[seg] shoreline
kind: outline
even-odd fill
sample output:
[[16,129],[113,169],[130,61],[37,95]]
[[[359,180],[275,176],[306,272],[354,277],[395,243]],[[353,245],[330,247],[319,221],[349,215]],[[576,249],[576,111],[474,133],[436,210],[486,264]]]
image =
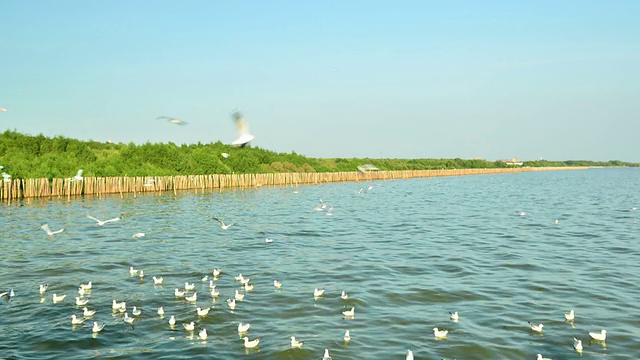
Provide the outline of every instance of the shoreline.
[[97,196],[119,194],[122,198],[125,194],[150,193],[176,192],[180,190],[214,190],[268,186],[288,186],[295,187],[299,185],[311,184],[315,185],[333,182],[352,182],[382,180],[389,180],[430,177],[480,175],[487,174],[499,174],[546,171],[586,170],[590,167],[526,167],[520,168],[449,169],[443,170],[411,170],[359,172],[289,173],[189,175],[171,176],[122,177],[85,177],[81,180],[65,179],[15,179],[0,185],[0,200],[7,201],[23,199],[56,197]]

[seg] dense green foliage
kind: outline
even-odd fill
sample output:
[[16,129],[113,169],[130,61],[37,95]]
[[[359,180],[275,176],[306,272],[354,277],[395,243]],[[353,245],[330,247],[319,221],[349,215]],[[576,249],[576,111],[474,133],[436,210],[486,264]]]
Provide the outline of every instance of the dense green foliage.
[[[374,159],[338,158],[330,159],[310,158],[294,153],[278,153],[257,147],[237,148],[220,142],[205,144],[177,145],[173,143],[118,144],[76,140],[59,136],[49,138],[42,135],[32,136],[8,130],[0,134],[0,163],[13,178],[63,178],[72,177],[80,168],[84,169],[84,176],[152,176],[244,173],[356,171],[358,166],[364,164],[372,164],[381,170],[405,170],[508,167],[504,163],[473,159]],[[605,163],[586,161],[541,161],[525,162],[524,166],[639,166],[639,164],[610,161]],[[229,158],[223,157],[221,153],[229,153]]]

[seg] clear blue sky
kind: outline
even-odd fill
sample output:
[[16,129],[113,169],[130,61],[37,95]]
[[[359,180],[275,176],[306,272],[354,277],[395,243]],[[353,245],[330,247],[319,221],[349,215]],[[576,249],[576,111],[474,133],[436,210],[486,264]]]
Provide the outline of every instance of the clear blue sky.
[[[640,1],[186,1],[43,1],[0,0],[0,105],[8,108],[0,117],[0,130],[13,129],[25,133],[119,142],[232,142],[237,135],[229,113],[236,107],[243,112],[256,138],[254,145],[280,152],[294,152],[315,157],[468,158],[574,159],[640,161]],[[180,127],[155,119],[166,114],[191,123]]]

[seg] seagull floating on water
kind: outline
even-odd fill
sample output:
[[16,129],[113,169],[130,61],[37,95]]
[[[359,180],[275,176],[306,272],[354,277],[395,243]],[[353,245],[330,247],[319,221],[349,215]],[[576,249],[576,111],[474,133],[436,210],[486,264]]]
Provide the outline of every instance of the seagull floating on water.
[[78,288],[78,293],[80,296],[84,296],[85,294],[85,289],[81,287]]
[[528,323],[533,331],[537,332],[542,333],[543,329],[543,324],[536,325],[528,321]]
[[349,342],[351,339],[349,330],[346,330],[344,335],[343,338],[345,342]]
[[193,331],[195,329],[195,325],[193,321],[189,323],[183,323],[183,326],[186,331]]
[[219,296],[220,294],[220,293],[217,289],[213,288],[210,293],[213,298],[214,296],[214,298]]
[[205,316],[209,313],[210,309],[210,307],[205,308],[203,309],[199,307],[197,307],[196,311],[198,316]]
[[236,305],[235,299],[227,299],[227,303],[228,307],[232,310],[235,309]]
[[407,352],[405,360],[414,360],[414,356],[412,351],[409,349]]
[[242,301],[243,301],[243,300],[245,296],[244,294],[240,294],[238,290],[235,290],[235,300]]
[[244,290],[247,291],[252,291],[254,289],[254,285],[252,284],[247,283],[245,284],[244,285]]
[[126,309],[126,302],[122,302],[118,303],[115,299],[112,302],[112,308],[113,310]]
[[190,296],[186,296],[185,299],[186,300],[190,302],[196,302],[197,300],[197,293],[195,292],[194,291],[193,295]]
[[141,280],[144,278],[144,272],[145,271],[141,270],[139,271],[139,275],[138,275]]
[[160,285],[162,284],[164,279],[162,278],[164,277],[160,277],[158,278],[154,276],[152,277],[154,285]]
[[50,230],[48,224],[44,224],[40,227],[47,233],[48,236],[52,236],[56,234],[62,233],[65,229],[65,228],[60,229],[55,231]]
[[158,308],[157,313],[158,315],[162,317],[163,315],[164,317],[165,312],[163,307],[162,306]]
[[81,299],[80,297],[76,297],[75,299],[77,307],[78,306],[82,306],[86,305],[89,301],[89,299]]
[[238,333],[244,333],[248,331],[251,326],[251,324],[249,323],[244,324],[240,322],[238,325]]
[[83,319],[77,318],[75,314],[71,315],[71,321],[72,325],[78,325],[82,324],[85,320]]
[[341,294],[341,299],[346,300],[348,299],[348,293],[347,295],[346,291],[343,290]]
[[438,338],[446,337],[448,333],[448,330],[439,330],[436,326],[435,328],[433,328],[434,335],[437,339]]
[[40,284],[39,287],[40,296],[41,294],[42,296],[47,289],[48,287],[48,284]]
[[86,284],[80,284],[80,288],[84,289],[85,290],[91,290],[92,288],[92,281],[90,281]]
[[132,311],[132,315],[135,316],[140,316],[142,311],[143,310],[139,309],[134,305]]
[[101,325],[97,323],[99,322],[94,322],[93,325],[92,332],[94,333],[98,333],[102,331],[105,325],[104,323]]
[[131,317],[129,317],[127,312],[125,312],[123,321],[128,324],[133,325],[135,318]]
[[221,269],[215,268],[214,267],[212,274],[214,278],[217,278],[221,273]]
[[301,348],[304,343],[304,341],[297,340],[295,337],[296,336],[291,336],[291,347],[294,348]]
[[96,312],[96,310],[90,310],[85,306],[83,309],[83,316],[85,317],[89,317],[93,316]]
[[171,315],[169,321],[170,326],[174,326],[176,322],[175,317],[174,315]]
[[572,321],[576,318],[575,317],[574,309],[571,309],[569,313],[564,314],[565,319],[568,321]]
[[66,296],[67,295],[58,295],[54,293],[52,297],[54,303],[57,303],[63,301]]
[[313,293],[315,298],[322,296],[325,290],[324,288],[322,289],[315,288]]
[[130,265],[129,271],[131,276],[134,276],[138,274],[139,272],[139,270],[133,268],[135,267],[131,266]]
[[214,220],[218,221],[221,225],[221,228],[224,230],[228,229],[229,227],[233,225],[233,223],[228,224],[228,225],[226,224],[221,220],[215,217],[214,216]]
[[274,280],[273,283],[275,288],[278,289],[282,288],[282,283],[280,281],[276,280]]
[[86,215],[86,217],[95,221],[96,221],[98,226],[102,226],[106,224],[106,223],[113,222],[117,221],[121,219],[121,217],[118,217],[103,221],[89,215]]
[[583,349],[582,341],[576,338],[574,338],[574,342],[573,346],[576,351],[581,352]]
[[140,238],[145,236],[145,233],[139,232],[140,233],[136,233],[132,235],[132,238]]
[[535,360],[553,360],[550,358],[544,358],[541,354],[537,354],[537,359]]
[[187,291],[191,291],[195,289],[195,283],[188,284],[190,283],[186,282],[185,283],[185,290]]
[[605,341],[606,339],[606,330],[602,329],[601,332],[589,332],[589,336],[593,339],[599,341]]
[[342,311],[342,314],[346,317],[354,317],[355,313],[355,309],[353,306],[351,309],[346,311]]
[[332,360],[330,355],[329,354],[329,350],[325,348],[324,354],[322,360]]
[[11,298],[15,296],[15,293],[13,289],[10,289],[12,290],[6,292],[0,293],[0,298],[2,297],[6,297],[10,300]]
[[450,319],[454,321],[458,321],[459,319],[459,315],[457,311],[453,313],[449,312],[450,315]]
[[198,336],[203,340],[206,340],[208,336],[207,332],[205,328],[204,328],[199,332]]
[[250,341],[248,337],[243,337],[244,343],[245,348],[254,348],[258,346],[260,339],[261,338],[257,338],[255,339]]
[[175,288],[174,293],[175,297],[185,297],[185,295],[186,291],[181,291],[177,288]]

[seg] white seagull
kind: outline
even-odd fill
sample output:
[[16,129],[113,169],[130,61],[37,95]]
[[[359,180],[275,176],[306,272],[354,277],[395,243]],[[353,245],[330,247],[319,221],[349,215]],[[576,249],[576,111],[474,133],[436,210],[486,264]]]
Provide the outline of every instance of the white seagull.
[[156,118],[158,120],[163,119],[161,120],[166,120],[171,123],[173,124],[180,125],[187,125],[188,123],[182,120],[177,119],[172,117],[164,116],[160,116]]
[[251,324],[249,323],[244,324],[240,322],[238,325],[238,333],[244,333],[248,331],[251,326]]
[[576,318],[575,317],[574,309],[571,309],[569,313],[564,314],[565,319],[568,321],[572,321]]
[[163,315],[164,317],[165,312],[163,307],[159,307],[157,311],[157,314],[162,317]]
[[193,321],[189,323],[183,323],[183,326],[186,331],[193,331],[195,329],[195,325]]
[[544,358],[541,354],[537,354],[537,359],[535,360],[553,360],[550,358]]
[[169,321],[170,326],[174,326],[176,322],[175,317],[174,315],[171,315]]
[[413,352],[410,349],[407,351],[406,358],[405,360],[414,360]]
[[133,268],[135,267],[131,266],[130,265],[129,271],[131,276],[134,276],[138,274],[139,272],[139,270]]
[[215,268],[214,267],[212,274],[214,278],[217,278],[221,273],[221,269]]
[[40,227],[47,233],[48,236],[52,236],[56,234],[62,233],[65,229],[65,228],[60,229],[55,231],[50,230],[48,224],[44,224]]
[[355,309],[353,306],[351,309],[346,311],[342,311],[342,313],[345,317],[349,317],[353,318],[355,314]]
[[345,342],[349,342],[351,339],[349,330],[346,330],[343,338]]
[[248,337],[243,337],[244,343],[245,348],[254,348],[258,346],[260,339],[261,338],[257,338],[255,339],[250,341]]
[[274,280],[273,283],[275,288],[278,289],[282,288],[282,283],[280,281],[276,280]]
[[126,302],[122,302],[118,303],[115,299],[112,302],[112,308],[113,310],[126,309]]
[[250,142],[255,139],[254,135],[250,134],[249,129],[247,123],[244,118],[240,112],[237,111],[232,114],[232,116],[234,119],[239,137],[231,143],[231,145],[241,147],[245,147]]
[[79,325],[83,323],[84,321],[84,319],[77,318],[75,314],[71,315],[72,323],[72,325]]
[[92,331],[94,333],[98,333],[102,331],[105,325],[106,324],[103,324],[101,325],[94,321]]
[[40,284],[39,287],[40,296],[41,294],[42,296],[47,289],[48,287],[48,284]]
[[144,278],[144,274],[143,270],[140,270],[139,273],[139,278],[142,280]]
[[186,300],[190,302],[196,302],[197,300],[197,293],[195,292],[194,291],[193,295],[190,296],[186,296],[185,299]]
[[123,321],[131,325],[133,325],[135,318],[131,317],[129,317],[127,312],[125,312]]
[[75,181],[82,181],[83,179],[83,175],[82,177],[83,171],[83,169],[79,169],[76,175],[74,176],[72,180]]
[[82,306],[86,305],[89,301],[89,299],[81,299],[80,297],[76,297],[75,300],[76,305],[78,306]]
[[228,224],[228,225],[226,224],[221,220],[215,217],[214,216],[214,220],[218,221],[221,225],[221,228],[224,230],[228,229],[229,227],[233,225],[233,223]]
[[139,309],[134,305],[132,311],[132,315],[135,316],[140,316],[142,311],[143,310]]
[[244,294],[240,294],[238,290],[235,290],[235,300],[242,301],[243,301],[245,296]]
[[202,340],[206,340],[208,336],[207,333],[206,329],[204,328],[199,332],[198,336],[199,334],[199,336]]
[[295,336],[291,336],[291,347],[294,348],[301,348],[304,343],[304,341],[296,340]]
[[234,277],[235,280],[238,281],[243,281],[244,279],[243,275],[240,273],[239,275]]
[[140,238],[145,236],[145,233],[139,232],[134,234],[133,233],[132,238]]
[[232,310],[235,309],[236,305],[235,299],[231,300],[233,299],[227,299],[227,303],[228,307]]
[[329,350],[325,348],[324,354],[322,360],[331,360],[331,356],[329,354]]
[[213,298],[214,296],[214,298],[219,296],[220,294],[220,292],[215,288],[213,288],[210,293]]
[[254,289],[254,285],[252,284],[247,283],[245,284],[244,285],[244,290],[247,291],[252,291]]
[[348,293],[347,295],[346,291],[343,290],[341,294],[341,299],[346,300],[348,299]]
[[209,313],[210,309],[210,307],[205,308],[203,309],[199,307],[197,307],[196,311],[198,316],[205,316]]
[[459,315],[457,311],[453,313],[449,312],[450,315],[450,319],[454,321],[458,321],[459,319]]
[[187,291],[191,291],[195,289],[195,283],[188,284],[190,283],[186,282],[185,283],[185,290]]
[[81,287],[78,288],[78,293],[80,296],[84,296],[85,294],[85,289]]
[[86,217],[95,221],[96,221],[98,226],[102,226],[106,224],[106,223],[113,222],[117,221],[121,219],[121,217],[118,217],[103,221],[89,215],[86,215]]
[[175,297],[185,297],[185,295],[186,291],[181,291],[177,288],[175,288],[174,293]]
[[436,326],[435,328],[433,328],[434,335],[437,339],[438,338],[446,337],[448,333],[448,330],[439,330]]
[[325,290],[326,289],[321,289],[315,288],[313,293],[315,298],[322,296]]
[[96,312],[96,310],[90,310],[85,306],[83,309],[83,316],[85,317],[89,317],[93,316]]
[[52,299],[53,297],[53,302],[56,303],[63,301],[66,296],[67,295],[58,295],[54,293]]
[[576,351],[581,352],[583,349],[582,341],[576,338],[574,338],[574,342],[573,346]]
[[85,290],[91,290],[92,288],[92,281],[90,281],[86,284],[80,284],[80,288],[84,289]]
[[601,332],[589,332],[589,336],[593,339],[599,341],[605,341],[606,339],[606,330],[602,329]]
[[533,331],[537,332],[542,333],[543,329],[543,324],[536,325],[528,321],[528,323]]
[[154,276],[152,276],[154,285],[160,285],[162,284],[164,279],[162,278],[164,277],[160,277],[158,278]]

